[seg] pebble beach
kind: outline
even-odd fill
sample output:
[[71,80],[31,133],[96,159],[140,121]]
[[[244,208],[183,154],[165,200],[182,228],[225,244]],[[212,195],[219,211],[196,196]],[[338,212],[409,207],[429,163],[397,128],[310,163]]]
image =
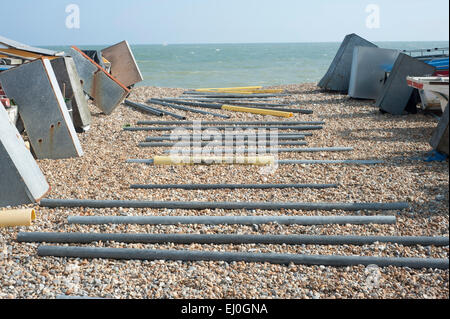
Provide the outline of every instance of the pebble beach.
[[[432,150],[429,141],[438,122],[435,117],[421,113],[401,116],[380,113],[373,101],[355,100],[343,95],[321,91],[314,83],[272,87],[284,89],[292,95],[275,99],[272,103],[293,103],[291,107],[312,110],[313,115],[297,114],[284,121],[325,121],[324,129],[312,132],[313,136],[305,138],[309,147],[354,147],[352,152],[280,153],[279,159],[369,159],[384,160],[383,164],[367,166],[347,165],[281,165],[272,171],[258,166],[156,166],[126,163],[127,159],[149,159],[156,155],[164,155],[165,148],[139,148],[138,144],[151,135],[155,136],[171,132],[134,132],[122,130],[125,125],[135,126],[137,121],[173,120],[149,115],[121,104],[111,116],[103,115],[91,102],[92,124],[90,131],[78,135],[85,153],[83,157],[63,160],[37,160],[52,189],[47,198],[170,201],[250,202],[408,202],[410,207],[404,211],[366,212],[284,210],[280,211],[255,211],[138,209],[45,208],[36,206],[37,219],[32,226],[0,229],[0,298],[53,299],[60,295],[123,299],[194,299],[198,298],[265,299],[392,299],[449,299],[449,270],[386,267],[375,269],[376,284],[367,283],[374,270],[364,266],[335,267],[232,262],[131,261],[42,257],[36,255],[38,244],[16,242],[17,232],[189,233],[193,234],[314,235],[449,236],[449,187],[448,162],[427,162],[422,159]],[[397,223],[393,225],[357,225],[289,226],[274,224],[254,226],[224,225],[217,226],[199,225],[152,226],[132,225],[69,225],[66,218],[73,216],[171,216],[272,215],[301,216],[396,215]],[[111,242],[77,246],[240,252],[283,253],[321,255],[352,255],[389,257],[448,258],[449,247],[426,247],[379,243],[362,246],[345,245],[333,246],[305,245],[223,245],[127,244]],[[338,184],[338,188],[321,189],[217,190],[158,190],[130,189],[130,184],[265,184],[270,183]],[[151,98],[180,96],[185,90],[153,87],[137,87],[132,90],[129,100],[142,103]],[[281,121],[277,117],[219,111],[232,117],[228,121]],[[211,116],[175,111],[191,120],[216,121],[220,119]]]

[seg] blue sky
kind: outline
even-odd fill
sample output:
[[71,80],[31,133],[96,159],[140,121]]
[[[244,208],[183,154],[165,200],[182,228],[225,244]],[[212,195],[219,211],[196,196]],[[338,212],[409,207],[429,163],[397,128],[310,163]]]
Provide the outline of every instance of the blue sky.
[[[365,0],[311,0],[307,1],[297,0],[126,0],[22,0],[8,3],[0,21],[0,35],[32,45],[77,45],[110,44],[126,39],[132,44],[191,43],[242,43],[265,42],[340,42],[346,34],[354,32],[372,41],[449,41],[449,0]],[[76,4],[80,9],[80,29],[66,29],[66,19],[68,15],[65,10],[68,4]],[[380,29],[370,29],[365,26],[368,14],[365,10],[368,4],[376,4],[380,9]]]

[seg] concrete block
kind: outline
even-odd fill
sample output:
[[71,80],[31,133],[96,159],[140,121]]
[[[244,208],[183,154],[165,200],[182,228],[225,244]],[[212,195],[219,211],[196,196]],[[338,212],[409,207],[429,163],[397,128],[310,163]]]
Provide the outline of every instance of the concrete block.
[[45,178],[33,157],[25,145],[24,141],[15,127],[10,121],[7,113],[2,104],[0,102],[0,207],[22,205],[37,202],[49,192],[50,188]]
[[436,130],[435,131],[430,143],[434,150],[436,150],[441,153],[448,155],[450,155],[449,152],[449,106],[448,103],[443,114]]
[[400,53],[387,80],[383,86],[382,90],[376,101],[376,106],[384,111],[395,115],[399,115],[403,114],[412,95],[414,89],[407,84],[407,76],[423,76],[432,75],[435,71],[435,67],[432,66],[402,53]]
[[362,47],[358,46],[354,48],[349,88],[349,96],[353,98],[366,99],[376,99],[381,92],[385,81],[386,74],[385,70],[386,66],[393,65],[401,51],[395,50],[385,49],[370,47]]
[[19,112],[30,140],[31,145],[37,158],[57,159],[81,156],[83,155],[82,149],[56,78],[49,60],[45,59],[40,59],[22,65],[16,68],[0,73],[0,82],[8,97],[14,99],[19,108]]
[[127,87],[128,87],[142,81],[143,77],[137,64],[135,58],[127,41],[123,41],[110,47],[106,48],[101,51],[104,58],[111,62],[111,74]]
[[320,87],[327,90],[336,91],[343,93],[348,93],[351,72],[354,48],[358,46],[369,47],[377,47],[376,45],[362,38],[355,34],[351,34],[346,36],[339,49],[327,72],[318,85]]
[[104,113],[108,115],[112,113],[115,109],[126,97],[130,93],[129,89],[108,73],[79,49],[76,47],[72,47],[69,54],[73,57],[76,67],[78,73],[83,85],[83,90],[94,100],[94,104]]
[[72,100],[71,101],[73,121],[75,128],[87,131],[91,124],[91,115],[78,73],[74,62],[71,57],[60,57],[62,58],[55,59],[51,61],[52,67],[55,73],[59,86],[62,91],[64,98]]

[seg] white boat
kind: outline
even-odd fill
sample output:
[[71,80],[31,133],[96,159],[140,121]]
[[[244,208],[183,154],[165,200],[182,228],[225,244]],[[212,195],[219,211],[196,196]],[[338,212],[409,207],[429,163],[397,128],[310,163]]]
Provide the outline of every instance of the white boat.
[[449,77],[407,77],[407,82],[409,86],[418,89],[421,98],[423,110],[432,110],[441,109],[443,113],[449,101]]

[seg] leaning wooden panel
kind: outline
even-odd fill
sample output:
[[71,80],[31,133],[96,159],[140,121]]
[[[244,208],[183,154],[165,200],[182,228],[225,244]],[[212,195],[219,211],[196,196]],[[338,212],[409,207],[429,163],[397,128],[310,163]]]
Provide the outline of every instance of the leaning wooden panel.
[[14,99],[19,108],[19,113],[23,121],[33,149],[37,158],[58,159],[82,156],[83,152],[77,135],[56,78],[49,60],[45,59],[40,59],[22,65],[16,68],[0,73],[0,82],[8,97]]
[[26,147],[22,138],[16,128],[10,121],[7,113],[0,101],[0,206],[14,206],[32,203],[38,201],[47,194],[50,188],[45,178],[33,157]]
[[112,113],[115,109],[126,97],[130,91],[123,84],[108,73],[79,49],[73,46],[70,51],[70,55],[74,60],[78,74],[83,84],[84,91],[94,100],[94,104],[104,113],[108,115]]
[[116,78],[123,84],[128,87],[142,81],[143,77],[137,64],[135,58],[127,41],[123,41],[110,47],[106,48],[101,51],[104,58],[111,62],[111,74]]

